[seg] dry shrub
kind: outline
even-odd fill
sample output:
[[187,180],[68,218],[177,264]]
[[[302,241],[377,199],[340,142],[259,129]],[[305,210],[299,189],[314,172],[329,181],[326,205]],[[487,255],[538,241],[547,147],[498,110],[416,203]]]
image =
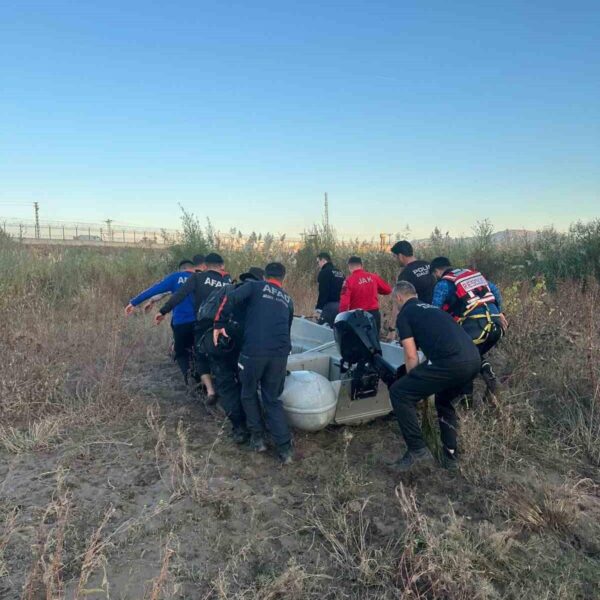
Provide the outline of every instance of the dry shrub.
[[214,476],[214,470],[211,460],[212,456],[224,433],[225,424],[224,420],[204,460],[197,456],[190,450],[187,431],[180,419],[176,429],[177,443],[172,446],[168,443],[167,431],[159,416],[157,405],[148,407],[146,421],[150,429],[156,437],[155,456],[157,468],[163,481],[172,494],[173,499],[187,494],[196,502],[213,506],[219,516],[225,516],[234,496],[233,492],[227,488],[223,481]]
[[[82,561],[78,583],[73,598],[79,600],[83,597],[92,594],[104,594],[108,599],[109,595],[109,585],[106,570],[107,559],[105,553],[109,542],[102,539],[103,531],[114,513],[114,507],[111,506],[106,512],[101,522],[92,534],[88,542]],[[100,588],[87,589],[87,585],[90,577],[101,568],[103,569],[103,578]]]
[[72,502],[70,494],[65,490],[63,474],[60,470],[57,475],[57,486],[55,496],[45,510],[39,525],[37,535],[37,542],[34,547],[34,563],[27,577],[22,596],[23,600],[34,600],[43,591],[48,599],[62,598],[64,594],[63,567],[65,534]]
[[336,501],[330,489],[318,498],[307,520],[310,527],[320,534],[323,540],[323,545],[342,573],[352,581],[357,581],[366,588],[385,586],[394,573],[394,561],[397,554],[396,542],[390,540],[384,546],[374,543],[371,530],[371,522],[366,513],[369,499],[354,500],[341,504]]
[[16,529],[16,523],[19,512],[17,508],[15,507],[6,513],[3,520],[2,529],[0,533],[0,578],[4,577],[8,575],[8,568],[5,562],[5,551],[10,541],[10,540]]
[[[141,352],[141,339],[129,340],[131,334],[123,318],[115,316],[114,298],[109,305],[96,297],[86,295],[81,306],[76,304],[68,311],[31,299],[28,305],[20,308],[20,316],[10,314],[7,319],[8,327],[2,329],[0,342],[6,350],[0,369],[0,444],[13,453],[44,449],[60,439],[63,432],[78,427],[110,420],[126,413],[130,414],[136,394],[136,385],[127,374],[130,361]],[[72,313],[77,314],[80,308],[89,318],[84,320],[74,319]]]
[[224,568],[220,569],[218,574],[209,585],[209,590],[201,599],[206,600],[303,600],[310,597],[321,598],[323,593],[316,588],[317,581],[323,577],[308,574],[304,567],[297,564],[295,560],[290,560],[282,572],[260,577],[250,585],[244,584],[239,581],[240,557],[231,560]]
[[162,550],[162,557],[160,570],[158,574],[152,582],[151,588],[146,596],[150,600],[160,600],[175,597],[178,587],[175,583],[171,581],[170,571],[169,571],[172,559],[176,554],[175,546],[177,542],[173,533],[169,534]]
[[[451,511],[444,522],[434,520],[424,515],[419,509],[414,491],[408,490],[401,483],[396,489],[396,495],[406,523],[406,528],[403,538],[404,548],[398,563],[397,584],[404,596],[420,600],[429,600],[441,598],[451,598],[455,600],[481,600],[501,597],[496,584],[509,576],[507,569],[510,562],[509,554],[512,546],[515,542],[513,531],[497,532],[489,526],[484,526],[477,532],[470,531],[463,520],[459,518]],[[490,554],[494,559],[488,560]]]
[[460,415],[460,433],[459,440],[461,455],[461,472],[471,482],[477,484],[486,484],[497,480],[499,474],[520,471],[525,467],[524,452],[531,443],[528,433],[535,422],[536,416],[534,409],[522,396],[505,393],[499,406],[483,405],[475,410],[463,411]]
[[513,523],[519,527],[534,532],[567,532],[576,521],[578,511],[573,499],[565,495],[558,494],[552,489],[547,489],[542,493],[537,493],[522,486],[513,486],[506,491],[504,499],[505,510],[511,515]]
[[45,450],[49,448],[59,437],[63,421],[55,416],[42,418],[29,424],[26,428],[17,428],[10,426],[0,425],[0,445],[4,447],[8,452],[15,454],[32,451]]

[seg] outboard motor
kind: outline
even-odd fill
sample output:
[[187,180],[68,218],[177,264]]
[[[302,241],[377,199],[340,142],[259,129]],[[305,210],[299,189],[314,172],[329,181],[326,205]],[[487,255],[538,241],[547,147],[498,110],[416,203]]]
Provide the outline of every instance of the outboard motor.
[[342,358],[341,365],[341,373],[350,372],[352,377],[351,396],[353,400],[376,396],[380,379],[388,386],[392,385],[399,377],[403,367],[396,369],[383,358],[376,324],[373,315],[365,311],[358,309],[337,314],[333,327],[335,340]]

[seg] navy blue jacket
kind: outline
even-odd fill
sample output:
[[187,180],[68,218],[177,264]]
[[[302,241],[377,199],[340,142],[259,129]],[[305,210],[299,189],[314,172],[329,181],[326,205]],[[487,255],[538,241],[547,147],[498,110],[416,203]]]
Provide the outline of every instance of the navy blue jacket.
[[[139,294],[129,301],[133,306],[137,306],[146,300],[160,294],[169,293],[174,294],[183,286],[193,273],[186,271],[179,271],[170,274],[165,278]],[[194,304],[192,295],[186,295],[173,311],[172,324],[177,325],[194,322],[195,318]]]
[[274,357],[287,356],[291,350],[291,338],[290,331],[293,319],[294,311],[292,299],[283,289],[278,281],[271,279],[264,281],[249,281],[238,287],[228,290],[217,313],[215,320],[215,328],[223,328],[227,324],[236,306],[243,305],[245,309],[245,322],[241,350],[242,354],[253,357]]
[[164,315],[172,310],[190,294],[193,294],[194,312],[196,316],[201,305],[214,290],[231,283],[231,276],[217,271],[209,270],[207,271],[194,273],[170,298],[159,311]]

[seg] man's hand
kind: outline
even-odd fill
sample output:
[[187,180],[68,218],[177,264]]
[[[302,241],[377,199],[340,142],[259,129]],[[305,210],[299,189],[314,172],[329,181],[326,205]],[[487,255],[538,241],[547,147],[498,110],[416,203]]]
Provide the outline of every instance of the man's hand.
[[386,335],[386,339],[388,342],[392,342],[395,341],[396,337],[396,332],[397,331],[393,330],[387,333],[389,334]]
[[147,313],[155,306],[156,302],[151,300],[144,305],[143,309],[144,313]]
[[226,332],[225,328],[221,328],[219,329],[215,328],[213,332],[213,342],[215,347],[217,346],[218,340],[221,335],[225,337],[229,337]]
[[502,313],[499,314],[500,325],[505,334],[508,328],[508,322],[504,314]]
[[125,308],[125,315],[128,316],[132,315],[134,313],[135,309],[135,308],[130,302]]
[[165,318],[165,317],[166,316],[159,312],[159,313],[156,314],[154,318],[155,325],[159,325]]
[[322,314],[322,310],[318,309],[315,309],[313,313],[313,318],[316,319],[320,319]]

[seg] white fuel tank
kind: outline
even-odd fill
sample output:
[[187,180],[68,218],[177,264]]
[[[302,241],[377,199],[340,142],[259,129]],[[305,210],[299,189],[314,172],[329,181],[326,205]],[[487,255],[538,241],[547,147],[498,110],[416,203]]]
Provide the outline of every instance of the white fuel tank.
[[330,381],[324,376],[313,371],[292,371],[286,378],[284,389],[281,398],[290,425],[298,429],[306,431],[317,431],[324,428],[333,421],[336,411],[337,395]]

